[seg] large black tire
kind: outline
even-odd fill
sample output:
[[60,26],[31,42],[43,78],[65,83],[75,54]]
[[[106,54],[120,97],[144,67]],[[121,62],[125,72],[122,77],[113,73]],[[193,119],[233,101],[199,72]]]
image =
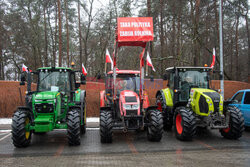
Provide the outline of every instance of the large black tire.
[[112,143],[113,127],[113,121],[111,112],[107,111],[101,111],[100,114],[100,133],[101,143]]
[[177,107],[175,111],[174,122],[174,127],[176,138],[182,141],[185,141],[192,140],[192,139],[196,132],[196,119],[192,110],[188,108],[184,107]]
[[165,103],[164,99],[161,94],[158,94],[156,100],[156,104],[158,107],[158,111],[159,109],[162,113],[163,119],[163,130],[166,131],[170,131],[172,129],[173,123],[173,116],[168,109],[167,105]]
[[80,129],[80,115],[78,110],[76,109],[72,109],[72,110],[68,112],[67,117],[67,134],[69,146],[70,145],[72,146],[79,145],[81,144],[80,135],[81,134]]
[[159,142],[161,140],[163,131],[163,120],[162,113],[160,111],[156,110],[150,110],[149,113],[149,125],[147,131],[147,137],[149,141]]
[[228,139],[237,139],[241,137],[244,130],[244,119],[241,112],[240,111],[237,107],[228,107],[226,112],[229,112],[229,128],[225,129],[220,129],[220,132],[222,136]]
[[29,132],[25,130],[25,126],[30,123],[30,119],[29,115],[27,111],[18,109],[14,114],[12,120],[12,137],[13,143],[15,147],[27,147],[30,143],[31,141],[32,133],[30,130]]

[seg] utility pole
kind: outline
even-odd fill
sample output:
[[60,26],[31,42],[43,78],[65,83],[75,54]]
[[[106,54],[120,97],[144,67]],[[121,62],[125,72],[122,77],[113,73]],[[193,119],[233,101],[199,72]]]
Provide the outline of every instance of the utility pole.
[[223,98],[224,101],[224,81],[223,66],[223,39],[222,24],[222,2],[223,4],[222,0],[219,0],[219,29],[220,45],[220,84],[221,94]]

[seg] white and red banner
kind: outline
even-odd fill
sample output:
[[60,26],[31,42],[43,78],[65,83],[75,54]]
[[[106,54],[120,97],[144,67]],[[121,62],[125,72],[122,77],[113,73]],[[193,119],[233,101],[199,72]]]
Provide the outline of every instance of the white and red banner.
[[23,63],[22,68],[23,73],[24,72],[28,72],[29,71],[27,65],[26,67]]
[[155,70],[155,69],[152,63],[151,59],[149,55],[149,52],[147,52],[147,59],[146,57],[147,65],[153,68],[152,69],[154,72]]
[[86,76],[87,75],[87,71],[83,64],[82,65],[82,73]]
[[149,41],[153,41],[154,36],[153,33],[153,18],[151,17],[120,17],[118,18],[117,19],[118,27],[117,31],[118,29],[118,42],[140,41],[144,41],[145,42]]
[[113,70],[113,62],[108,50],[107,48],[106,50],[106,63],[111,63],[111,70]]
[[212,68],[214,68],[215,62],[216,58],[215,60],[216,56],[215,58],[215,48],[213,48],[213,60],[210,66]]

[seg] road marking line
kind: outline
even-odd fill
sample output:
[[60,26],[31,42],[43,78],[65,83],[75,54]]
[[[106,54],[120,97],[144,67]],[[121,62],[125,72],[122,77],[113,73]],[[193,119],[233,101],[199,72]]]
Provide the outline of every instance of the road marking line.
[[61,144],[54,155],[54,157],[59,157],[62,153],[64,149],[65,144],[63,144],[65,143]]
[[136,148],[132,142],[132,138],[129,134],[129,136],[126,136],[126,142],[130,150],[133,154],[138,154],[138,150],[137,152]]
[[199,143],[199,144],[204,146],[211,150],[216,151],[216,149],[210,145],[207,144],[199,140],[193,140],[195,141]]
[[9,133],[9,134],[5,136],[0,139],[0,142],[3,141],[3,140],[11,135],[11,133]]
[[4,132],[3,133],[11,132],[11,130],[0,130],[0,133]]

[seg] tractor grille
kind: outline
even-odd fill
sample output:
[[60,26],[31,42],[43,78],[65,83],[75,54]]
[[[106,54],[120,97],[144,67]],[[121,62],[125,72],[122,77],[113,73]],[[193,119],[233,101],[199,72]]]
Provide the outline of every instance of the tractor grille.
[[199,101],[199,108],[201,113],[208,113],[209,109],[208,108],[208,103],[206,102],[206,98],[205,97],[201,95]]
[[53,111],[53,104],[41,103],[43,104],[35,104],[35,109],[37,113],[53,113],[54,109]]
[[218,112],[219,110],[220,96],[220,94],[216,92],[204,92],[204,94],[205,94],[211,98],[213,102],[214,108],[214,112]]
[[128,116],[137,115],[137,111],[139,110],[126,110],[126,115]]
[[131,102],[137,102],[136,96],[125,96],[125,102],[128,102],[126,103]]

